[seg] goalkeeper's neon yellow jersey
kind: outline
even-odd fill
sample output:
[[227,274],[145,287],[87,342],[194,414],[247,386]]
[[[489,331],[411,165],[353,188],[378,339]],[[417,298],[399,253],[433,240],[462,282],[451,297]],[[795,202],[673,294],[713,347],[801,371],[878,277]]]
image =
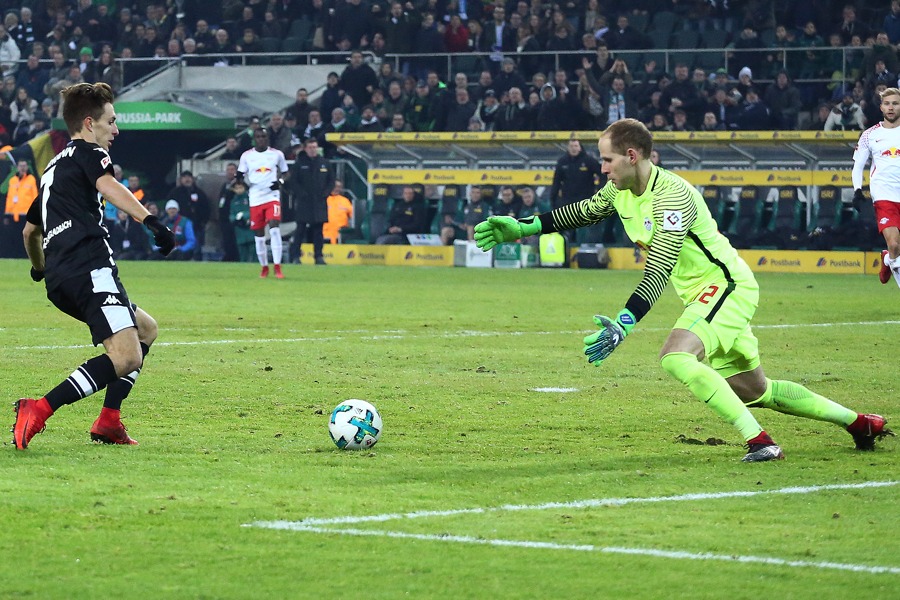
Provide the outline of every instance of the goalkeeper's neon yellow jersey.
[[596,223],[617,213],[629,238],[648,253],[644,275],[631,299],[641,305],[635,314],[639,320],[658,299],[670,279],[675,290],[686,306],[710,285],[725,282],[732,288],[736,282],[753,280],[753,274],[725,237],[721,234],[700,193],[682,177],[653,165],[647,187],[642,195],[636,197],[630,190],[618,190],[611,181],[590,198],[551,211],[553,228],[557,230],[572,229]]

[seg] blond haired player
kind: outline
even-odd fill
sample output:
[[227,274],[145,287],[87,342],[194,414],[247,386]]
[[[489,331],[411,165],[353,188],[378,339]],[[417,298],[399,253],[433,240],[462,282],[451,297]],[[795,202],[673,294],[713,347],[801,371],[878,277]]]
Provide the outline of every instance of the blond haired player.
[[752,272],[719,230],[700,193],[683,178],[651,163],[652,136],[645,126],[635,119],[622,119],[607,127],[598,141],[603,174],[608,176],[608,183],[591,197],[526,219],[493,216],[475,227],[475,243],[484,250],[526,236],[584,227],[618,215],[630,239],[648,252],[642,279],[616,317],[594,316],[599,331],[584,338],[584,353],[595,366],[607,359],[654,305],[670,282],[685,306],[659,354],[660,366],[741,433],[748,447],[744,462],[759,462],[785,458],[783,452],[751,414],[747,407],[767,408],[787,414],[833,423],[848,430],[860,450],[873,450],[876,439],[891,434],[882,416],[858,413],[813,392],[796,382],[768,379],[761,368],[757,340],[749,327],[759,301],[759,287]]
[[864,167],[871,157],[870,178],[870,192],[874,207],[879,232],[886,241],[887,249],[882,251],[882,263],[879,275],[881,283],[885,284],[892,276],[900,286],[900,200],[900,126],[900,89],[893,87],[880,92],[883,120],[863,132],[860,137],[853,156],[852,183],[855,189],[854,203],[865,202],[862,190]]

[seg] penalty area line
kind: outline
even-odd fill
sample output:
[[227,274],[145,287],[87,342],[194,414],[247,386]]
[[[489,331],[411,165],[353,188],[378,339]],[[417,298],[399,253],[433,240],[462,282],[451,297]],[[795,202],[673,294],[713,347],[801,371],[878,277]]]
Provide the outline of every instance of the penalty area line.
[[815,561],[793,560],[774,557],[746,555],[727,555],[699,552],[677,551],[609,546],[598,546],[590,544],[568,544],[549,542],[497,539],[452,535],[420,534],[403,532],[308,526],[297,523],[252,524],[255,527],[325,534],[380,537],[503,547],[591,552],[685,560],[700,560],[806,568],[823,569],[878,574],[900,574],[900,567],[860,565],[825,561]]

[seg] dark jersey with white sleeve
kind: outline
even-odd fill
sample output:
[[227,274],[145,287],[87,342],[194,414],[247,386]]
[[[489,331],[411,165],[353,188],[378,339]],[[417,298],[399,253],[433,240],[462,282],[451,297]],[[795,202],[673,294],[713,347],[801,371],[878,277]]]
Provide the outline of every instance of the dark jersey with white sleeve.
[[67,278],[105,267],[116,267],[108,241],[109,234],[104,224],[104,210],[100,195],[96,188],[96,181],[106,173],[113,174],[112,161],[107,151],[98,145],[81,139],[76,139],[69,142],[63,150],[49,162],[41,178],[40,194],[38,198],[44,239],[43,246],[45,257],[45,274],[48,290],[52,289]]

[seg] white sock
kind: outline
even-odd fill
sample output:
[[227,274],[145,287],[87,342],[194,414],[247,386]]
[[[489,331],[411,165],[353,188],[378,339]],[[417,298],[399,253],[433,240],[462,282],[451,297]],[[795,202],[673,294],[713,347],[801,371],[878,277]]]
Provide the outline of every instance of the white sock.
[[273,264],[280,265],[282,261],[283,243],[279,227],[270,228],[270,241],[273,259]]
[[900,287],[900,257],[894,258],[896,259],[891,259],[888,253],[884,258],[884,262],[891,270],[893,276],[895,280]]
[[268,264],[268,259],[266,246],[265,242],[265,238],[257,235],[254,239],[255,241],[256,251],[259,262],[261,266],[266,267]]

